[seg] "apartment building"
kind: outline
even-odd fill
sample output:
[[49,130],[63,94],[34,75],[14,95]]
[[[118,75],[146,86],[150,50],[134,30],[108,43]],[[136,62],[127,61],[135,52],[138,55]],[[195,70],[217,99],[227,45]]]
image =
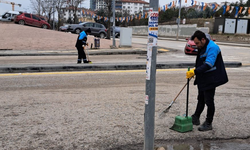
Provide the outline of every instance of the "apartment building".
[[[115,11],[118,12],[124,13],[126,12],[132,15],[132,14],[136,14],[142,12],[140,13],[147,12],[148,12],[149,4],[149,3],[142,0],[115,0]],[[107,7],[107,6],[104,0],[90,0],[90,9],[93,10],[106,9]]]
[[[78,19],[80,19],[78,20],[82,22],[88,20],[90,21],[91,20],[92,22],[93,18],[92,20],[92,15],[90,14],[94,14],[94,11],[88,10],[90,9],[83,8],[79,8],[75,11],[78,11],[76,13]],[[74,11],[73,7],[64,7],[66,8],[62,8],[61,11],[63,14],[63,20],[66,21],[70,18],[72,21],[74,18],[75,9]],[[83,14],[83,12],[88,12],[88,14],[86,13]]]
[[122,8],[121,12],[124,13],[126,12],[130,14],[130,15],[135,14],[141,13],[148,12],[149,4],[149,3],[142,0],[121,0],[122,4]]

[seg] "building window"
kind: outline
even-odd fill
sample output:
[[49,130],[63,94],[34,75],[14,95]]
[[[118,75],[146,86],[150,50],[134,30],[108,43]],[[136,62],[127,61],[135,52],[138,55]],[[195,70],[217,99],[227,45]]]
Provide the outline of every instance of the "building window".
[[124,9],[127,7],[123,6]]
[[130,9],[130,6],[128,6],[128,9]]

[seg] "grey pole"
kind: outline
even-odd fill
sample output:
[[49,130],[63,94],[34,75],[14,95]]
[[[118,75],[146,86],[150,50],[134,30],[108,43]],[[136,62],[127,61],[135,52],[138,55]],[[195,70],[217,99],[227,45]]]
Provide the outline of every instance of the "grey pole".
[[113,5],[112,9],[113,15],[113,47],[116,47],[115,38],[115,0],[113,0]]
[[55,30],[55,5],[54,0],[52,0],[53,10],[53,30]]
[[40,0],[38,2],[39,7],[38,10],[39,15],[38,13],[39,17],[40,15],[40,10],[41,4]]
[[[154,148],[154,135],[155,117],[155,95],[156,69],[156,60],[157,50],[157,46],[153,46],[152,49],[152,53],[150,73],[150,80],[146,80],[146,95],[148,102],[148,104],[145,103],[144,124],[144,150],[153,150]],[[159,0],[150,0],[150,8],[153,8],[153,11],[158,11]]]
[[179,28],[180,21],[181,9],[181,0],[179,0],[179,9],[178,22],[177,35],[176,40],[178,40]]
[[156,46],[152,48],[152,52],[151,69],[150,80],[146,80],[146,94],[148,97],[148,105],[145,104],[144,124],[144,150],[153,150],[154,148],[154,135],[155,117],[155,84],[156,66],[156,60],[157,48]]

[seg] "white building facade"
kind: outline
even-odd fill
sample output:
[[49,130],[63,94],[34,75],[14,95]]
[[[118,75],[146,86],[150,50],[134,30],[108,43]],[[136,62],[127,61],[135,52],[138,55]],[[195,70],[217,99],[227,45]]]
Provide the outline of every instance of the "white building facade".
[[[142,0],[115,0],[116,2],[115,1],[116,12],[126,13],[124,12],[126,12],[130,14],[130,15],[135,14],[146,12],[149,10],[144,8],[149,8],[149,3]],[[107,6],[104,0],[93,0],[91,1],[95,3],[95,10],[106,9],[107,9]],[[92,4],[93,6],[93,3]]]
[[107,5],[106,4],[104,1],[105,0],[95,0],[96,5],[95,6],[96,10],[103,9],[105,9]]
[[[88,12],[94,14],[94,12],[90,10],[83,8],[78,8],[77,12],[76,13],[78,19],[81,19],[78,21],[83,21],[83,19],[84,17],[86,21],[86,19],[88,20],[92,20],[92,18],[91,14],[83,14],[83,10],[84,12]],[[64,21],[67,21],[68,19],[72,20],[74,19],[74,15],[75,11],[72,7],[64,7],[66,8],[62,8],[61,11],[63,13],[63,17]]]
[[128,12],[130,15],[135,14],[141,13],[145,12],[145,8],[148,7],[149,7],[149,3],[148,3],[144,1],[126,0],[122,0],[122,13]]

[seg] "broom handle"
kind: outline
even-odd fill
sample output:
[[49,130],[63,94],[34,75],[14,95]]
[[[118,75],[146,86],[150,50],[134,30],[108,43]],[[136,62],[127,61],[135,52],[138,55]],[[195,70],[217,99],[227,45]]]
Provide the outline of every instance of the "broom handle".
[[[189,77],[187,80],[187,93],[186,106],[186,117],[188,117],[188,105],[189,99],[188,101],[189,97]],[[188,67],[188,71],[190,71],[190,67]]]
[[[183,90],[187,85],[187,83],[186,83],[181,90],[177,95],[172,102],[176,102],[175,101],[181,93]],[[172,104],[172,103],[171,102],[171,104]]]
[[[173,101],[172,101],[170,105],[172,105],[181,93],[187,85],[188,84],[187,82],[176,96]],[[189,82],[192,78],[193,78],[194,77],[190,78]]]
[[89,61],[89,57],[87,53],[86,52],[85,47],[86,49],[86,45],[82,47],[84,48],[83,49],[85,53],[87,60],[88,61]]

